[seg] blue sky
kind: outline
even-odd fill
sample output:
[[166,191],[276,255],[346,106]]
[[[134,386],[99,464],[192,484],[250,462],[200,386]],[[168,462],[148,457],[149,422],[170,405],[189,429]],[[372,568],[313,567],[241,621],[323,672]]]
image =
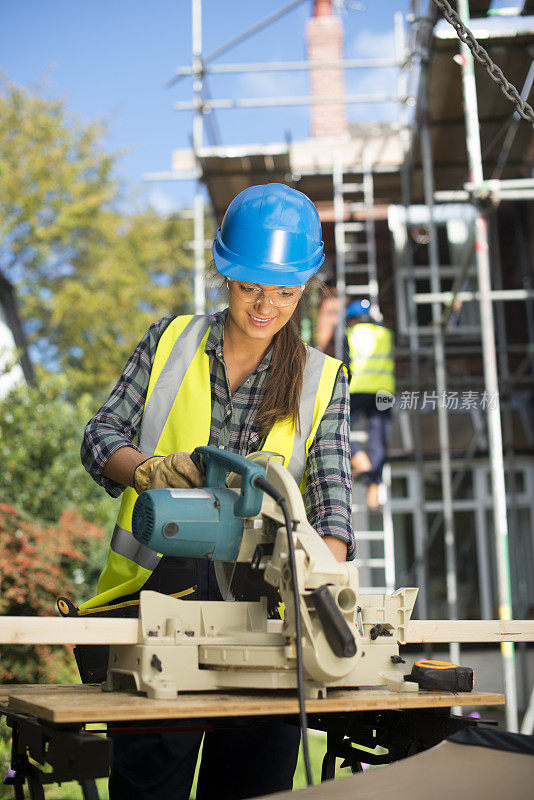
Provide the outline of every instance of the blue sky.
[[[177,66],[191,63],[191,0],[93,0],[86,2],[67,0],[3,0],[0,33],[0,67],[8,79],[27,86],[45,83],[47,95],[64,99],[69,109],[88,121],[97,118],[109,119],[110,131],[105,144],[112,150],[126,150],[117,168],[133,193],[139,191],[162,211],[192,203],[193,183],[143,182],[144,173],[170,170],[172,148],[189,146],[192,116],[190,111],[175,111],[173,102],[191,99],[191,79],[185,79],[170,89],[164,86]],[[224,144],[283,141],[288,130],[295,140],[308,137],[308,108],[296,108],[217,111],[217,120]],[[407,12],[410,0],[368,0],[363,11],[349,10],[344,16],[346,57],[384,57],[392,54],[394,12]],[[285,60],[305,59],[304,29],[313,4],[308,1],[213,63]],[[283,0],[203,0],[203,50],[208,53],[288,3]],[[211,93],[216,98],[307,94],[306,77],[302,72],[214,76],[210,80]],[[346,89],[350,92],[391,90],[391,71],[348,71]],[[387,118],[386,108],[352,106],[349,111],[350,120]]]

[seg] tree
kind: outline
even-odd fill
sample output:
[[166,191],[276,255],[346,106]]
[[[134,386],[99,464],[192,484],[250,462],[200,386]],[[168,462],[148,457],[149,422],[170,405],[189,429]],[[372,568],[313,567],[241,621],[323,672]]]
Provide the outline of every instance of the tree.
[[[52,613],[55,596],[69,592],[78,603],[95,593],[96,577],[103,564],[106,543],[98,528],[110,529],[118,507],[85,472],[78,459],[83,426],[96,409],[148,324],[160,316],[186,310],[191,297],[190,278],[191,259],[184,242],[191,238],[191,222],[178,218],[163,219],[148,209],[127,214],[121,211],[121,189],[114,177],[117,155],[106,153],[102,143],[105,127],[99,124],[83,124],[68,113],[62,103],[12,85],[0,85],[0,270],[17,286],[28,337],[41,357],[37,388],[23,387],[12,391],[0,404],[1,502],[11,507],[0,521],[0,613],[21,613],[20,608],[39,613]],[[43,660],[31,666],[33,678],[18,672],[18,680],[42,678],[51,651],[45,648]],[[2,663],[8,673],[16,660],[3,651]]]
[[[109,535],[118,511],[118,500],[113,500],[86,473],[80,461],[80,447],[84,425],[92,413],[92,398],[86,395],[74,403],[68,399],[66,391],[67,385],[65,378],[46,376],[40,373],[37,387],[22,386],[11,391],[0,403],[0,461],[3,465],[1,501],[14,507],[30,521],[41,528],[59,524],[63,513],[75,514]],[[82,560],[74,558],[63,561],[64,583],[76,587],[73,597],[78,603],[94,595],[98,577],[105,560],[108,538],[99,535],[87,540]],[[4,583],[0,583],[0,604],[4,591]],[[66,593],[58,585],[57,594]]]
[[72,510],[99,526],[109,527],[117,513],[114,501],[87,475],[80,461],[80,447],[84,426],[91,414],[91,398],[86,395],[75,404],[67,398],[67,382],[65,378],[45,376],[41,372],[37,387],[21,386],[11,391],[0,403],[0,462],[2,466],[2,491],[0,499],[22,510],[37,522],[57,523],[63,511]]
[[[3,465],[0,505],[0,615],[57,615],[56,598],[63,593],[79,604],[94,594],[98,575],[104,563],[108,537],[117,511],[117,504],[87,475],[80,462],[79,452],[84,422],[89,418],[90,397],[81,397],[75,404],[66,397],[66,378],[40,374],[37,387],[21,386],[11,391],[0,403],[0,461]],[[73,660],[63,648],[4,646],[0,666],[0,682],[71,682],[76,679]]]
[[87,391],[101,400],[147,326],[160,316],[187,310],[191,299],[191,256],[184,243],[192,238],[190,221],[178,218],[163,219],[150,210],[127,214],[121,212],[122,191],[114,176],[118,155],[106,153],[101,142],[106,129],[101,123],[84,124],[66,111],[63,103],[6,83],[0,91],[0,269],[17,285],[29,340],[38,349],[41,364],[66,372],[71,396],[77,397]]
[[3,269],[10,279],[22,278],[22,286],[46,287],[48,281],[62,277],[70,272],[70,259],[80,246],[79,236],[91,230],[101,209],[109,206],[116,195],[118,187],[112,176],[115,157],[100,150],[99,143],[105,131],[101,124],[82,125],[73,118],[68,118],[62,102],[50,100],[39,94],[32,94],[12,84],[3,83],[0,93],[0,230]]
[[87,253],[78,253],[73,260],[73,273],[56,286],[46,301],[35,295],[26,299],[26,309],[30,318],[42,318],[42,334],[54,344],[60,357],[60,364],[67,378],[71,395],[78,396],[84,392],[100,399],[117,379],[127,359],[150,324],[162,316],[184,312],[191,297],[189,263],[180,247],[189,223],[179,219],[162,219],[151,211],[125,217],[109,212],[101,212],[99,219],[101,234]]

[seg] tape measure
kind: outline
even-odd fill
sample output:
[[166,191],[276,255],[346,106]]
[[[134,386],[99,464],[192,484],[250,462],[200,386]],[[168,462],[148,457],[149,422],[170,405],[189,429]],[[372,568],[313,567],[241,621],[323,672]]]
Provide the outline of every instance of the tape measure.
[[473,691],[474,683],[474,671],[469,667],[464,667],[445,661],[421,660],[414,663],[411,673],[404,677],[405,681],[416,682],[420,689],[432,691],[467,692]]

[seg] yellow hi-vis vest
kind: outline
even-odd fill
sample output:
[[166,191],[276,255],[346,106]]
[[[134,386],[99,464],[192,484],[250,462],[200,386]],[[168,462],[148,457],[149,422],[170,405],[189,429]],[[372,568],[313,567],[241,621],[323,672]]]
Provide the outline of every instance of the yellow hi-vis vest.
[[[210,327],[210,316],[177,316],[165,330],[159,341],[151,371],[139,437],[139,446],[142,453],[164,455],[174,452],[192,452],[195,447],[208,444],[211,424],[211,389],[209,357],[204,350]],[[300,407],[301,435],[289,420],[274,425],[262,446],[262,450],[283,454],[285,465],[303,489],[306,458],[320,422],[331,399],[341,363],[313,348],[308,348],[308,359],[304,374]],[[105,566],[99,580],[97,595],[80,606],[80,611],[105,606],[118,598],[133,594],[140,590],[156,567],[162,556],[136,540],[131,532],[133,507],[138,496],[133,488],[127,487],[123,495]]]
[[395,390],[394,363],[392,355],[393,343],[393,334],[388,328],[372,323],[357,323],[350,328],[347,335],[350,355],[350,366],[352,375],[349,388],[351,393],[375,393],[380,390],[385,390],[393,394]]

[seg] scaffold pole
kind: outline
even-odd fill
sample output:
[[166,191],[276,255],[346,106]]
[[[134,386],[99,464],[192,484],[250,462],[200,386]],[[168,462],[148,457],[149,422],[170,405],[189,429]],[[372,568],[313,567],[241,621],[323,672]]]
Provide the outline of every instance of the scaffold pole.
[[[495,344],[487,225],[482,213],[478,210],[475,225],[475,249],[478,280],[484,372],[486,389],[490,397],[495,397],[496,402],[487,405],[488,438],[493,505],[493,513],[498,580],[499,618],[503,620],[512,620],[512,611],[504,467],[501,420]],[[467,45],[460,43],[462,61],[462,79],[468,160],[471,183],[480,188],[483,183],[483,174],[476,86],[473,57]],[[513,643],[501,644],[506,700],[506,721],[508,730],[516,733],[518,729],[517,694]],[[469,9],[467,0],[458,0],[458,13],[463,22],[469,25]]]
[[[193,0],[192,7],[192,66],[194,74],[193,87],[194,116],[193,123],[193,150],[197,156],[203,144],[202,93],[202,77],[203,73],[202,56],[202,11],[201,0]],[[202,184],[199,178],[196,184],[194,203],[194,306],[195,314],[202,314],[205,310],[205,262],[204,255],[205,243],[204,220],[204,200]]]
[[[438,424],[443,512],[444,545],[445,553],[447,606],[450,619],[458,619],[458,594],[456,568],[455,535],[453,507],[449,424],[447,408],[444,403],[438,403]],[[440,292],[440,282],[438,240],[437,228],[434,215],[434,192],[433,159],[428,114],[428,52],[424,52],[421,66],[421,110],[420,129],[425,203],[429,212],[429,250],[430,284],[432,292]],[[440,324],[442,310],[440,302],[431,303],[433,330],[433,341],[437,392],[439,397],[446,397],[447,388],[444,331]],[[451,643],[449,647],[452,663],[460,663],[460,649],[458,643]]]

